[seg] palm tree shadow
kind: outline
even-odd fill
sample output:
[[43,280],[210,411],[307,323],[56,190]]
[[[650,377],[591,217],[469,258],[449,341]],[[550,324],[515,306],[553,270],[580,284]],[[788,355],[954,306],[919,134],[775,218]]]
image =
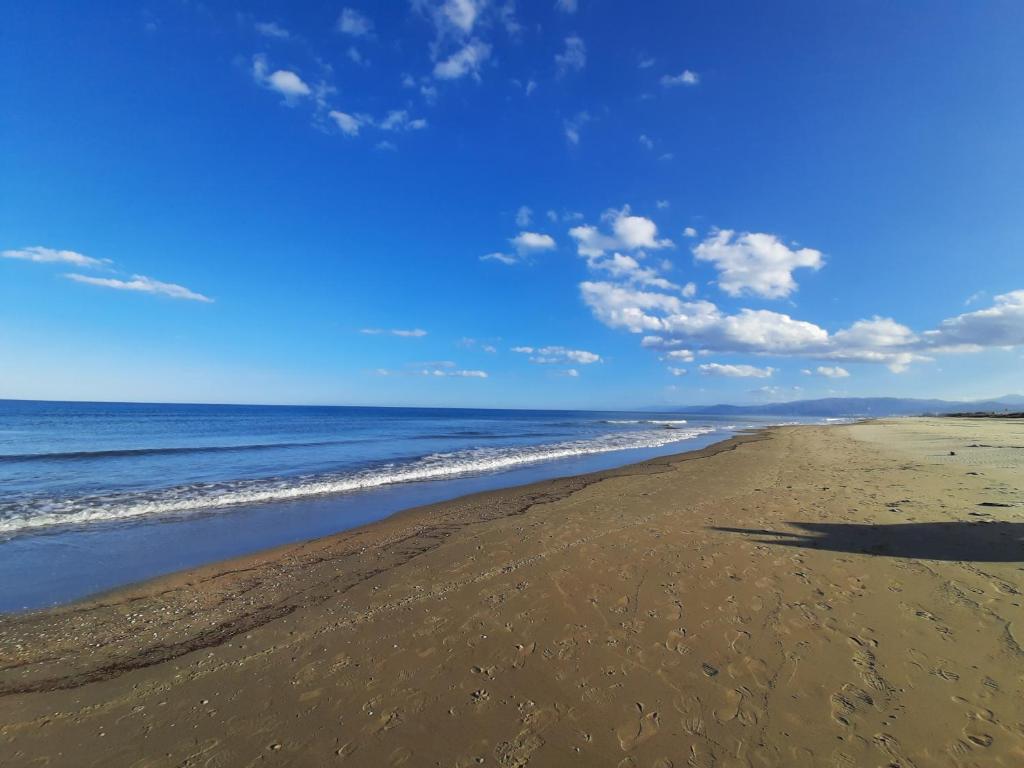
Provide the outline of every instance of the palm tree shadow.
[[712,530],[756,536],[755,542],[794,547],[903,558],[955,561],[1000,562],[1024,562],[1024,523],[979,521],[893,524],[878,525],[845,523],[786,523],[804,533],[728,527],[712,527]]

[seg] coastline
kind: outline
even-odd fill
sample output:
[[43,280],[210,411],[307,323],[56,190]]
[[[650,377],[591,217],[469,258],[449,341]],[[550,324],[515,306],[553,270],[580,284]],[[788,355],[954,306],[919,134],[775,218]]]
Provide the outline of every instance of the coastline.
[[1024,631],[1019,618],[1024,590],[1020,426],[958,420],[922,419],[841,426],[775,427],[692,451],[591,474],[557,479],[408,510],[361,528],[167,576],[64,607],[0,618],[0,748],[16,766],[44,758],[54,765],[319,764],[344,758],[351,765],[535,765],[894,764],[1012,765],[1024,758]]

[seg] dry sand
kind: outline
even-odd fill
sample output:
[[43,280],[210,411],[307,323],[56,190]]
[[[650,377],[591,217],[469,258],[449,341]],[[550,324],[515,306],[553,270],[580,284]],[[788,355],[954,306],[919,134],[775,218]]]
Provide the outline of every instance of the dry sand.
[[64,609],[0,620],[0,762],[5,766],[248,766],[252,765],[461,766],[1024,766],[1024,424],[1018,421],[915,419],[850,426],[780,428],[701,451],[608,472],[486,494],[412,511],[358,531],[178,575]]

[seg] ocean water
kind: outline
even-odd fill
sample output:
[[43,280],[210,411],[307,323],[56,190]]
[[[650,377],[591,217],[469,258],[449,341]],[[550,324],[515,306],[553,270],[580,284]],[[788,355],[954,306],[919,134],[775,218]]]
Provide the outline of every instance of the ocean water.
[[477,491],[609,467],[703,446],[766,420],[623,412],[77,403],[0,400],[0,612],[41,607],[198,564],[350,528],[410,507]]

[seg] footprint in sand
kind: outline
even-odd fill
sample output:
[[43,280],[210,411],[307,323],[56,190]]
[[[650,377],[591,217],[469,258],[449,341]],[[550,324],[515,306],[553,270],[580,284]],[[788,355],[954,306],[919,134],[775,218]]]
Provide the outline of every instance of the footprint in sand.
[[683,695],[675,698],[673,702],[674,707],[682,716],[682,728],[688,734],[694,736],[702,736],[707,732],[703,712],[703,706],[701,701],[698,697],[690,695]]
[[[620,727],[616,732],[622,751],[630,751],[640,744],[653,737],[658,732],[660,725],[658,712],[651,712],[640,717],[637,721],[628,723]],[[637,707],[642,709],[642,704]]]

